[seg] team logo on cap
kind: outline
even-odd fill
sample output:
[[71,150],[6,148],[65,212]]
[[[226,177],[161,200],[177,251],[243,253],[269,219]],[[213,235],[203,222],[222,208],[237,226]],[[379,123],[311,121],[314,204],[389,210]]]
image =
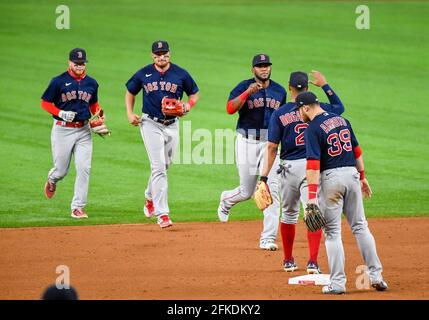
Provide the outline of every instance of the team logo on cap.
[[82,58],[82,53],[83,52],[79,51],[76,53],[78,54],[78,58]]
[[266,59],[265,55],[260,55],[260,57],[261,61],[267,60]]
[[162,42],[158,42],[158,47],[159,49],[162,48]]

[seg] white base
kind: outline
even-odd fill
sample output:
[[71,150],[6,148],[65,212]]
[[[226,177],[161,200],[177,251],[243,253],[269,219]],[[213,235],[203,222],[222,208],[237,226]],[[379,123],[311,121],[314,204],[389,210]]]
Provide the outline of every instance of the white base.
[[305,275],[291,278],[290,277],[288,282],[289,284],[300,285],[320,285],[322,286],[331,284],[330,283],[330,279],[329,281],[330,275],[328,274],[308,274],[310,275]]

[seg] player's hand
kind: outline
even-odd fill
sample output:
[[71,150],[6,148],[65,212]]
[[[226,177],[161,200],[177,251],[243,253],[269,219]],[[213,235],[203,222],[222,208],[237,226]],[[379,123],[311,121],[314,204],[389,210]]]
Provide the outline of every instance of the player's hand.
[[68,122],[72,122],[74,120],[76,113],[77,112],[69,111],[65,111],[61,110],[58,115],[61,118],[65,121]]
[[372,191],[366,178],[365,178],[361,180],[360,181],[362,193],[365,199],[366,198],[371,198],[372,194]]
[[183,113],[184,115],[188,113],[190,111],[191,107],[189,103],[187,101],[185,104],[184,102],[183,109]]
[[128,116],[128,120],[130,124],[134,126],[138,126],[139,125],[141,121],[139,116],[133,113],[129,113]]
[[315,79],[314,80],[310,80],[310,83],[319,87],[321,87],[327,84],[327,83],[326,79],[322,73],[318,71],[313,70],[312,69],[311,74]]
[[250,84],[248,88],[247,89],[248,93],[251,95],[257,92],[262,89],[262,84],[256,82],[251,84]]

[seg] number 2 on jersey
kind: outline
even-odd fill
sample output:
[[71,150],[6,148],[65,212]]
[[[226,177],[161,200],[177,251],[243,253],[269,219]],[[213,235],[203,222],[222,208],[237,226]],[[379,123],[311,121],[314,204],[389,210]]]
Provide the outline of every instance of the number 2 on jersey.
[[297,137],[295,138],[295,142],[296,146],[300,146],[305,144],[304,137],[304,132],[305,130],[308,126],[308,124],[304,123],[298,123],[294,128],[295,133],[298,133]]
[[[327,150],[329,155],[333,157],[337,156],[344,150],[347,152],[352,151],[352,146],[350,132],[348,129],[344,129],[337,133],[333,133],[328,136],[327,141],[327,143],[332,146]],[[342,142],[343,144],[340,143]]]

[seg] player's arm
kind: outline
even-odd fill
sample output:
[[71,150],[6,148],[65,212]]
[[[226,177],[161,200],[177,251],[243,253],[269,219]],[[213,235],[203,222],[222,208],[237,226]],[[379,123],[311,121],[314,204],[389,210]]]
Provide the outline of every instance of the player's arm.
[[278,147],[282,137],[283,133],[283,129],[284,127],[280,124],[278,112],[276,111],[271,115],[270,122],[268,128],[268,141],[267,146],[264,157],[264,166],[262,172],[262,177],[267,177],[272,168],[274,162],[277,155]]
[[50,82],[44,93],[42,94],[41,101],[41,107],[46,111],[51,114],[55,116],[59,116],[59,112],[62,110],[58,108],[53,103],[58,96],[58,90],[59,92],[55,78],[50,81]]
[[187,112],[189,111],[195,106],[199,99],[199,94],[197,91],[196,93],[189,95],[188,100],[185,104],[185,111]]
[[364,169],[364,163],[362,155],[361,155],[357,158],[356,159],[356,167],[360,175],[360,181],[362,194],[363,194],[365,198],[370,198],[372,195],[372,191],[368,181],[365,176]]
[[136,114],[134,113],[135,95],[134,95],[130,92],[127,89],[125,96],[125,102],[128,119],[129,123],[134,126],[138,126],[140,122],[140,117]]
[[363,151],[359,145],[355,135],[351,126],[348,120],[346,120],[349,125],[352,145],[355,159],[356,159],[356,168],[359,173],[360,177],[359,178],[361,186],[362,194],[363,194],[365,198],[370,198],[372,195],[372,191],[370,187],[369,183],[365,176],[363,155]]
[[306,155],[307,159],[306,168],[306,176],[308,187],[308,204],[314,203],[317,204],[317,194],[319,185],[320,171],[320,157],[321,153],[317,134],[313,131],[311,127],[309,127],[305,130],[304,137],[306,148]]
[[185,75],[183,81],[183,91],[187,94],[188,98],[188,100],[184,105],[184,113],[186,113],[190,111],[195,105],[198,102],[199,98],[199,89],[196,83],[192,77],[188,72],[185,72]]
[[42,99],[41,104],[42,108],[49,113],[62,119],[67,122],[71,122],[75,119],[76,112],[70,111],[65,111],[58,108],[51,102]]
[[53,101],[57,100],[59,93],[56,79],[52,79],[48,87],[45,91],[42,96],[41,107],[46,111],[54,116],[61,117],[64,121],[68,122],[72,122],[77,112],[69,111],[65,111],[58,108],[54,105]]
[[58,116],[61,110],[58,108],[52,103],[48,101],[42,99],[41,102],[41,107],[46,111],[51,114],[55,116]]
[[329,85],[325,77],[321,72],[313,70],[310,74],[315,78],[309,82],[323,89],[328,99],[330,104],[321,104],[324,110],[330,112],[340,115],[345,111],[344,105],[340,99],[334,91]]
[[137,72],[127,81],[126,86],[125,102],[128,120],[130,124],[134,126],[138,126],[141,121],[139,116],[134,113],[135,97],[140,91],[143,85],[142,80],[142,69]]
[[98,101],[96,102],[91,104],[89,108],[91,113],[94,117],[96,116],[100,117],[98,118],[103,121],[104,123],[105,119],[106,121],[104,111],[99,104]]
[[234,98],[229,100],[226,106],[227,113],[229,114],[233,114],[241,109],[248,97],[253,94],[260,90],[262,87],[262,85],[258,83],[254,82],[254,83],[250,84],[246,90],[238,96]]
[[317,195],[319,183],[320,173],[320,160],[312,159],[307,159],[306,172],[306,177],[308,185],[308,203],[317,203]]
[[105,118],[104,111],[99,104],[98,99],[98,83],[96,86],[96,89],[89,102],[89,106],[90,112],[93,116],[98,116],[99,120],[105,121]]
[[277,155],[278,148],[278,144],[276,144],[272,142],[268,142],[264,157],[264,165],[261,177],[266,177],[268,176]]

